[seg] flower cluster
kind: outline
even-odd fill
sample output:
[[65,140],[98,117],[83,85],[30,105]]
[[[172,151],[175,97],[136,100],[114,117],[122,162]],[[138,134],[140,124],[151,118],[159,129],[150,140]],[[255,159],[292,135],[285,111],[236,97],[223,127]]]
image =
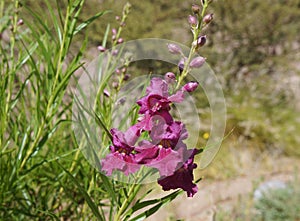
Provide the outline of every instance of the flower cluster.
[[[126,131],[122,132],[114,128],[110,130],[112,137],[112,144],[110,147],[110,152],[102,161],[102,169],[107,175],[111,175],[114,170],[122,171],[126,176],[139,170],[142,165],[148,167],[157,169],[160,176],[158,183],[162,186],[163,190],[167,190],[181,188],[185,191],[190,198],[197,192],[197,186],[193,182],[193,171],[196,165],[193,161],[195,155],[199,152],[195,149],[188,149],[184,141],[188,136],[185,126],[182,122],[174,120],[170,113],[171,103],[178,103],[183,101],[185,93],[194,91],[198,87],[198,82],[190,82],[185,85],[175,93],[171,94],[169,92],[174,74],[168,71],[164,79],[160,78],[153,78],[146,90],[146,95],[136,102],[140,106],[139,113],[141,115],[140,120]],[[142,133],[148,133],[149,140],[140,140]]]

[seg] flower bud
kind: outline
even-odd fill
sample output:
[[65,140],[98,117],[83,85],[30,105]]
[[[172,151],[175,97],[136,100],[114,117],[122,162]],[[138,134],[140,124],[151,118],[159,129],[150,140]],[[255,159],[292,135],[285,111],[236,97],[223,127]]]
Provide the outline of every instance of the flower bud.
[[178,67],[180,74],[183,72],[184,68],[184,61],[185,60],[181,59],[178,64]]
[[203,22],[207,24],[211,22],[213,19],[213,13],[212,13],[205,15],[203,19]]
[[104,89],[103,92],[104,96],[109,97],[110,97],[110,94],[107,89]]
[[167,72],[164,77],[165,81],[169,84],[173,84],[176,80],[176,77],[174,73],[172,72]]
[[170,53],[175,54],[180,54],[181,50],[181,49],[178,45],[174,44],[167,44],[168,49]]
[[119,87],[119,83],[114,81],[113,83],[112,81],[112,87],[116,89]]
[[205,62],[205,58],[204,58],[200,56],[199,56],[195,58],[190,62],[190,67],[193,68],[198,68],[202,66]]
[[116,69],[115,71],[117,75],[118,73],[118,75],[122,73],[121,72],[120,69]]
[[197,82],[192,81],[184,85],[182,89],[185,91],[189,92],[193,92],[198,87],[199,83]]
[[198,22],[196,17],[191,15],[188,16],[188,21],[191,26],[196,26]]
[[121,71],[123,72],[121,73],[125,73],[127,70],[126,66],[125,68],[124,66]]
[[198,47],[202,47],[206,42],[206,38],[207,40],[206,35],[203,36],[199,36],[197,40],[197,45]]
[[115,20],[118,21],[120,20],[120,16],[115,16]]
[[17,25],[20,26],[24,24],[24,23],[23,19],[19,19],[17,22]]
[[117,34],[117,31],[114,27],[112,30],[112,34],[115,35]]
[[100,45],[100,46],[97,47],[97,49],[101,52],[105,52],[106,50],[106,48]]
[[120,44],[124,42],[123,38],[119,38],[117,41],[118,44]]
[[115,56],[118,54],[118,50],[116,49],[112,51],[112,55]]
[[192,5],[192,10],[194,14],[199,14],[200,12],[200,6],[195,4]]
[[129,74],[125,74],[123,80],[126,81],[130,78],[131,75]]

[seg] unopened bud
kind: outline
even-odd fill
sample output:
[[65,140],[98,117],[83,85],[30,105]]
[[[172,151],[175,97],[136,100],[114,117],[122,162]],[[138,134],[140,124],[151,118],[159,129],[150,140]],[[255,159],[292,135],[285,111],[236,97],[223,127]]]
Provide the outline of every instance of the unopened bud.
[[112,81],[112,87],[116,89],[119,87],[119,83],[114,81],[113,83]]
[[104,96],[109,97],[110,97],[110,94],[107,89],[103,89],[105,90],[103,92]]
[[172,72],[167,72],[164,77],[165,81],[169,84],[173,84],[176,80],[176,77],[174,73]]
[[127,70],[126,66],[125,68],[124,66],[121,71],[123,72],[121,73],[125,73]]
[[118,44],[120,44],[124,42],[123,38],[119,38],[117,41]]
[[120,16],[115,16],[116,21],[119,21],[120,20]]
[[168,49],[170,53],[175,54],[180,54],[181,53],[181,49],[178,45],[174,44],[170,44],[172,43],[168,44],[167,45]]
[[199,14],[200,13],[200,9],[201,9],[199,5],[195,4],[192,5],[192,10],[194,14]]
[[116,69],[115,71],[117,75],[118,73],[118,75],[122,73],[121,72],[120,69]]
[[125,22],[121,22],[120,25],[121,27],[125,27],[126,25],[126,23]]
[[97,49],[101,52],[105,52],[106,50],[106,48],[100,45],[100,46],[97,47]]
[[126,81],[130,78],[131,75],[129,74],[125,74],[123,80]]
[[200,56],[195,58],[190,62],[190,67],[193,68],[198,68],[202,66],[205,62],[205,58],[204,58]]
[[181,59],[178,64],[178,67],[180,74],[183,72],[184,68],[184,59]]
[[202,47],[206,42],[206,38],[207,40],[206,35],[203,36],[199,36],[197,40],[197,45],[198,47]]
[[24,23],[23,19],[19,19],[17,22],[17,25],[20,26],[24,24]]
[[112,30],[112,34],[115,35],[117,34],[117,31],[114,27]]
[[184,85],[182,89],[185,91],[189,92],[193,92],[198,87],[199,83],[197,82],[191,81],[193,82],[190,82]]
[[191,15],[188,16],[188,21],[191,26],[196,26],[198,22],[196,17]]
[[118,50],[116,49],[112,51],[112,55],[115,56],[118,54]]
[[212,13],[205,15],[203,19],[203,22],[207,24],[211,22],[213,19],[213,13]]

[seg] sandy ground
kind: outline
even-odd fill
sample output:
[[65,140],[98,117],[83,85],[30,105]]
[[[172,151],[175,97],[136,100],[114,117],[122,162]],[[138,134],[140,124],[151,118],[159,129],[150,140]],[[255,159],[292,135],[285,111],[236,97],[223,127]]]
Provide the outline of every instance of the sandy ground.
[[[157,220],[167,221],[170,216],[175,220],[177,219],[189,221],[212,221],[217,213],[219,208],[225,209],[237,203],[238,198],[242,195],[249,194],[253,192],[259,183],[273,180],[286,182],[291,181],[295,178],[295,170],[296,168],[300,169],[300,159],[286,158],[279,158],[271,171],[263,171],[256,173],[256,171],[249,171],[249,174],[233,179],[221,181],[203,180],[198,184],[199,192],[192,198],[187,198],[184,194],[163,208],[153,216],[146,219],[148,221],[159,221]],[[284,164],[284,170],[279,166]]]

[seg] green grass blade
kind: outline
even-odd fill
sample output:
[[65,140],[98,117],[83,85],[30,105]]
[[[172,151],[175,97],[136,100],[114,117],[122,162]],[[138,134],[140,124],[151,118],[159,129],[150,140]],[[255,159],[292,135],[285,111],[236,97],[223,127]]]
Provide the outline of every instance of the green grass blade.
[[111,11],[102,11],[104,12],[100,12],[93,16],[88,19],[76,27],[75,32],[74,30],[74,35],[78,33],[83,29],[85,28],[91,23],[98,18]]
[[105,217],[101,216],[100,211],[99,213],[98,207],[91,198],[87,192],[81,185],[75,177],[66,169],[58,162],[56,162],[60,168],[64,170],[64,171],[76,186],[86,201],[96,218],[100,221],[105,221]]

